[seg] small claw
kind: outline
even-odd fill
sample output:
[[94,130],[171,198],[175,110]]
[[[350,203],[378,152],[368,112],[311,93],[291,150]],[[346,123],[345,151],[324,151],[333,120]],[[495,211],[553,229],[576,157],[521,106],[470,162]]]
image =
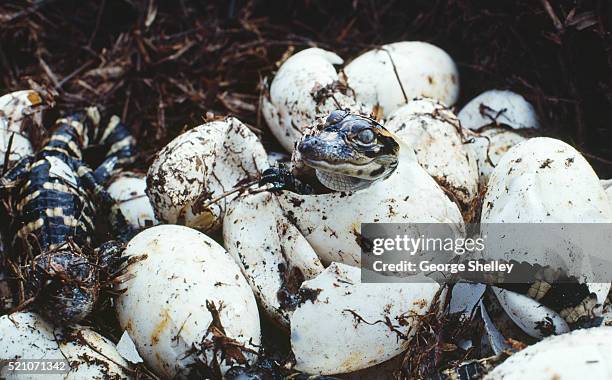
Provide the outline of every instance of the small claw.
[[283,169],[275,167],[272,167],[265,170],[262,175],[258,185],[263,186],[271,183],[272,187],[268,190],[273,191],[279,191],[287,189],[287,177],[292,175],[291,173]]
[[272,167],[263,171],[259,184],[261,186],[268,184],[273,186],[267,190],[274,192],[285,190],[300,194],[311,194],[313,191],[310,186],[300,181],[289,171],[285,169],[276,167]]

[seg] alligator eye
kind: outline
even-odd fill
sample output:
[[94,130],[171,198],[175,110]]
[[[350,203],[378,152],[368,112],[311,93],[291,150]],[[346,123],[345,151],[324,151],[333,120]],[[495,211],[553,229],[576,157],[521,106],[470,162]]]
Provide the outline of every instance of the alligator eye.
[[360,143],[365,144],[369,144],[373,142],[375,140],[376,136],[374,132],[370,129],[362,129],[357,135],[357,137]]

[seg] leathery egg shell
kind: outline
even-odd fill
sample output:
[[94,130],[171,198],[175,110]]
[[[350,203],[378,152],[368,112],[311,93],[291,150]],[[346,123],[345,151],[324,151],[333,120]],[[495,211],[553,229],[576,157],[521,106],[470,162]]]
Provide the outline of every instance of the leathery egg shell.
[[0,370],[0,376],[4,379],[38,379],[43,377],[53,379],[124,379],[131,378],[128,371],[129,365],[118,353],[114,344],[94,331],[84,327],[74,326],[69,330],[56,329],[36,314],[19,312],[0,317],[0,357],[4,360],[22,359],[43,360],[47,361],[56,360],[68,361],[66,373],[41,375],[17,373],[10,372],[8,365]]
[[568,144],[556,139],[540,137],[528,140],[517,145],[504,155],[493,172],[488,185],[488,189],[483,202],[482,223],[588,223],[601,222],[606,223],[612,221],[612,211],[605,192],[594,171],[581,154]]
[[353,89],[357,100],[371,107],[377,106],[382,107],[383,114],[387,116],[413,98],[422,97],[428,97],[436,99],[448,106],[452,106],[456,102],[459,91],[459,78],[457,68],[451,57],[443,50],[429,43],[416,41],[404,41],[390,44],[369,51],[359,56],[349,63],[344,69],[348,86]]
[[339,82],[339,77],[334,65],[342,64],[343,60],[335,53],[318,48],[309,48],[294,54],[281,65],[262,100],[262,113],[271,131],[285,149],[289,152],[293,151],[294,144],[301,138],[303,130],[319,118],[325,117],[332,111],[338,109],[346,109],[367,114],[371,111],[358,103],[354,99]]
[[[304,282],[300,289],[300,293],[309,295],[296,309],[290,317],[291,331],[291,345],[296,361],[295,369],[308,373],[326,374],[345,373],[373,366],[391,358],[405,350],[418,326],[417,316],[428,313],[440,285],[424,278],[422,283],[361,283],[360,269],[338,263],[333,263],[315,278]],[[394,326],[387,326],[383,321],[391,321]],[[401,339],[396,332],[406,335]],[[399,323],[400,319],[409,323]]]
[[518,379],[523,380],[577,379],[584,378],[602,380],[612,378],[612,327],[599,327],[595,328],[577,330],[567,334],[549,337],[512,355],[483,378],[489,380],[501,379],[508,380]]
[[514,129],[533,128],[539,128],[538,118],[533,106],[520,95],[511,91],[505,90],[489,90],[479,95],[466,104],[457,115],[463,127],[468,129],[477,130],[485,126],[492,124],[501,124],[506,125]]
[[[122,292],[117,301],[116,310],[121,327],[128,332],[142,358],[163,378],[187,378],[193,369],[206,369],[216,356],[223,372],[240,359],[235,358],[222,361],[223,348],[215,347],[211,327],[222,328],[214,323],[214,316],[218,311],[219,321],[227,338],[255,351],[260,342],[259,314],[253,293],[236,264],[226,251],[212,239],[191,228],[173,225],[160,225],[148,229],[135,236],[127,245],[124,256],[131,257],[133,261],[126,270],[126,281],[117,288]],[[244,352],[244,359],[249,363],[253,358],[251,354]]]
[[43,101],[41,97],[37,92],[30,90],[21,90],[6,94],[0,97],[0,165],[3,165],[6,153],[8,149],[11,136],[13,136],[13,140],[10,147],[9,161],[17,161],[26,156],[33,153],[33,149],[25,129],[26,125],[26,120],[32,120],[35,125],[42,125],[42,117]]
[[[283,214],[280,204],[274,195],[268,192],[261,192],[256,194],[240,196],[229,204],[223,227],[223,235],[226,248],[240,266],[259,301],[269,315],[283,327],[288,328],[292,301],[292,294],[304,279],[310,279],[322,272],[324,268],[315,252],[299,231]],[[278,298],[281,293],[285,294],[285,298]]]
[[227,203],[237,195],[231,194],[214,202],[215,198],[243,183],[257,179],[262,171],[269,167],[265,150],[255,135],[242,123],[237,118],[228,118],[207,123],[186,132],[176,138],[160,151],[148,171],[146,192],[150,199],[158,219],[163,222],[181,224],[204,231],[211,231],[220,227]]
[[385,122],[385,127],[403,141],[406,145],[414,148],[418,162],[434,179],[448,190],[464,210],[468,209],[478,194],[478,172],[476,160],[467,142],[468,138],[463,132],[456,116],[443,105],[432,99],[422,98],[413,100],[393,112]]
[[139,229],[152,226],[159,223],[155,217],[153,208],[145,192],[146,188],[146,182],[145,175],[137,173],[125,172],[113,179],[107,189],[112,198],[117,201],[122,212],[128,222],[134,228]]

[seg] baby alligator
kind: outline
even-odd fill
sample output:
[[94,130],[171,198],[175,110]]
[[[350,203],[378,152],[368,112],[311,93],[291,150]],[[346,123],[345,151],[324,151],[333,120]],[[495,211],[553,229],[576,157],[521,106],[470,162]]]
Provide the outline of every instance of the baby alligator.
[[[127,128],[115,115],[104,123],[105,127],[101,129],[101,118],[97,109],[93,107],[58,120],[46,144],[35,156],[27,156],[20,161],[0,179],[0,191],[11,207],[12,220],[6,237],[13,237],[7,244],[12,250],[2,258],[2,267],[8,274],[13,297],[0,303],[7,310],[33,305],[38,311],[59,322],[74,322],[83,319],[91,310],[98,296],[100,284],[118,264],[115,259],[120,255],[120,244],[116,242],[106,242],[93,252],[90,248],[95,231],[96,216],[107,216],[112,233],[119,241],[126,242],[132,232],[121,212],[103,186],[109,177],[118,169],[134,161],[134,141]],[[94,172],[83,160],[83,149],[96,144],[102,145],[108,151],[103,162]]]
[[[314,170],[317,178],[326,188],[336,191],[354,191],[364,189],[376,181],[383,180],[393,173],[398,166],[399,150],[409,148],[396,137],[373,119],[341,110],[336,110],[330,114],[325,123],[312,129],[297,143],[293,160]],[[533,283],[512,283],[511,279],[492,280],[487,283],[525,294],[537,300],[544,305],[560,313],[571,327],[587,326],[597,322],[592,313],[597,303],[595,295],[589,291],[586,284],[581,284],[576,281],[555,281],[554,278],[564,277],[562,273],[550,273],[552,268],[535,266],[529,270],[533,272]],[[263,172],[261,184],[272,184],[272,191],[286,190],[303,194],[311,193],[313,188],[296,179],[292,171],[280,168],[271,168]],[[521,263],[524,270],[530,264]]]

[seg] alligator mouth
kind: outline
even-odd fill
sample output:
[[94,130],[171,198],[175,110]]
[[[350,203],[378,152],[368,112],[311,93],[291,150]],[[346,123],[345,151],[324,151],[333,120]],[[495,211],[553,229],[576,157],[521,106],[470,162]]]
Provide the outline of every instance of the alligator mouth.
[[367,162],[362,163],[344,162],[339,163],[337,162],[333,163],[323,160],[317,160],[300,157],[301,161],[307,165],[315,169],[321,170],[332,174],[344,175],[351,176],[347,173],[353,172],[357,173],[359,169],[351,169],[354,168],[361,168],[366,166],[374,162],[374,160],[370,160]]

